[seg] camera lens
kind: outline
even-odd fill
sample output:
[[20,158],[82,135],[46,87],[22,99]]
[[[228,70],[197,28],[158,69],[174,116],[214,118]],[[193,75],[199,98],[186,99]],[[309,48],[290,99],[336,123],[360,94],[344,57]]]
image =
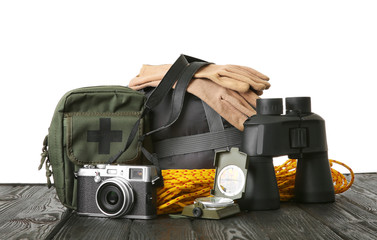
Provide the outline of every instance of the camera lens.
[[127,213],[132,207],[134,201],[134,197],[132,188],[129,182],[122,178],[111,178],[102,182],[98,188],[96,194],[96,200],[97,206],[102,213],[109,217],[119,217]]
[[113,191],[111,191],[107,194],[106,198],[107,202],[112,205],[115,205],[118,201],[119,197],[117,193]]
[[100,209],[101,210],[102,210],[107,214],[114,214],[120,211],[122,207],[122,203],[124,200],[124,196],[121,189],[118,186],[111,183],[110,183],[103,185],[99,190],[97,196],[98,205]]

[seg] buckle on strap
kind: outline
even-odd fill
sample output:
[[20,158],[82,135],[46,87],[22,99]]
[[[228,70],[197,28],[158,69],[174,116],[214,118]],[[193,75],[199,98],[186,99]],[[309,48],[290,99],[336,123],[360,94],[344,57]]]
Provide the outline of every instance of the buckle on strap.
[[41,170],[43,166],[44,163],[45,165],[47,181],[47,187],[50,188],[51,188],[52,184],[51,183],[50,177],[51,177],[53,173],[50,169],[51,163],[50,165],[50,161],[48,157],[49,156],[48,151],[48,135],[44,138],[42,150],[40,164],[38,168],[38,170]]

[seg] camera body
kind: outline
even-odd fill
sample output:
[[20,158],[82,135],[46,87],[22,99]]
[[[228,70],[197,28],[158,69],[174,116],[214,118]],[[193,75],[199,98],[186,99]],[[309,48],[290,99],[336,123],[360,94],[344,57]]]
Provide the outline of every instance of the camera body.
[[295,188],[294,192],[296,201],[307,203],[314,203],[333,202],[335,199],[334,190],[330,167],[328,159],[326,134],[325,127],[325,121],[318,115],[311,112],[311,101],[310,97],[294,97],[290,98],[286,98],[286,114],[282,116],[283,110],[282,98],[268,99],[257,99],[257,115],[250,117],[244,124],[244,128],[241,150],[248,155],[249,163],[245,194],[243,198],[239,202],[241,209],[252,210],[261,210],[276,209],[280,207],[280,198],[273,163],[273,157],[288,155],[289,158],[298,159],[295,181]]
[[152,166],[116,165],[87,165],[77,171],[77,212],[79,215],[99,217],[103,217],[141,219],[151,219],[157,216],[156,208],[157,204],[156,200],[157,198],[156,192],[158,176],[156,167]]

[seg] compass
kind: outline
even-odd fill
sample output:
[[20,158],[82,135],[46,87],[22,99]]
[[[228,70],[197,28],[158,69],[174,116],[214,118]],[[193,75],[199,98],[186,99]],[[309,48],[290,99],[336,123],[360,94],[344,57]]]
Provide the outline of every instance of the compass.
[[184,207],[182,215],[193,217],[211,219],[219,219],[239,213],[240,209],[238,205],[234,200],[241,198],[245,189],[248,164],[246,153],[240,152],[238,148],[231,148],[231,151],[220,151],[216,152],[215,157],[214,164],[216,168],[216,174],[214,183],[214,187],[211,191],[211,197],[207,197],[197,198],[193,204]]

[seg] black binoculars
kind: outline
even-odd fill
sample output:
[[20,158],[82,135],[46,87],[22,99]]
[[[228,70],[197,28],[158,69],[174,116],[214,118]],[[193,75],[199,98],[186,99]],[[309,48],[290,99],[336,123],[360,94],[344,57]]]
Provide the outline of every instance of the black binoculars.
[[286,110],[286,114],[282,116],[283,110],[283,101],[281,98],[263,99],[257,99],[257,114],[249,118],[244,124],[244,128],[241,151],[247,154],[249,162],[245,193],[243,198],[238,202],[242,210],[267,210],[280,208],[280,199],[273,162],[273,157],[288,155],[289,158],[298,159],[295,180],[295,200],[304,203],[322,203],[335,201],[334,189],[328,157],[325,125],[325,121],[318,115],[311,112],[311,101],[310,97],[293,97],[285,99]]

